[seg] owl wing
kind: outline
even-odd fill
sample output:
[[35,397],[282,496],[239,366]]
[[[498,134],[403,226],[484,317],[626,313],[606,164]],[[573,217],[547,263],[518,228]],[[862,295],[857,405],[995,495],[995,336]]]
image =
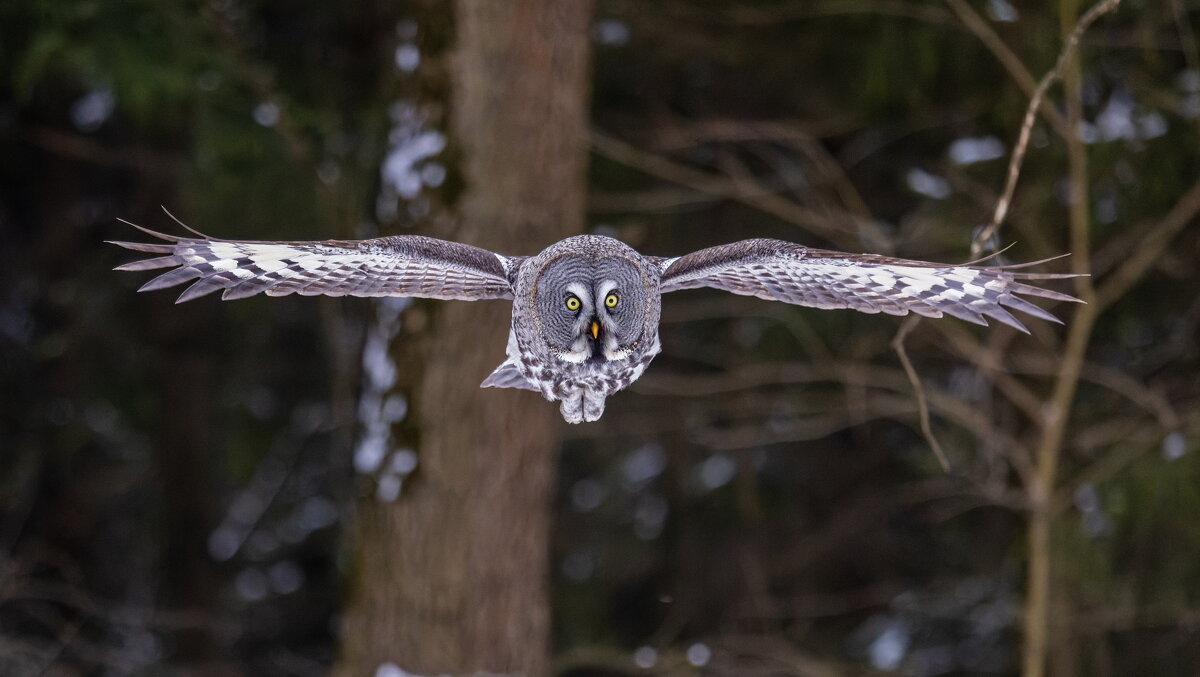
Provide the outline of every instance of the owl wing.
[[824,309],[848,308],[868,313],[907,315],[910,311],[926,317],[940,317],[946,314],[984,326],[990,317],[1028,334],[1026,327],[1005,308],[1012,309],[1046,320],[1062,323],[1054,316],[1016,294],[1078,303],[1078,298],[1028,284],[1021,281],[1077,277],[1073,274],[1057,274],[1013,272],[1017,269],[1037,263],[1006,266],[947,265],[867,254],[851,254],[810,248],[781,240],[753,239],[705,249],[681,257],[656,259],[662,272],[661,291],[667,292],[708,286],[738,294]]
[[416,235],[392,236],[356,241],[299,241],[293,242],[228,240],[206,237],[188,238],[166,235],[131,224],[165,243],[110,242],[130,250],[164,255],[120,265],[115,270],[132,271],[173,268],[144,284],[138,291],[163,289],[195,280],[178,298],[177,304],[223,289],[222,299],[237,299],[264,292],[271,297],[288,294],[341,296],[405,296],[466,300],[512,298],[511,280],[524,257],[505,257],[477,247]]

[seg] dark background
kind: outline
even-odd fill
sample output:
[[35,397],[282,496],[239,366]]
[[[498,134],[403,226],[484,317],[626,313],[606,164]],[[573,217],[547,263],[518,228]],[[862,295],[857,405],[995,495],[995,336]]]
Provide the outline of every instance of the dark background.
[[[912,385],[892,345],[902,319],[811,310],[699,290],[664,299],[663,352],[639,384],[612,399],[600,423],[562,428],[551,537],[552,674],[907,675],[1017,674],[1030,640],[1022,623],[1043,603],[1050,675],[1190,675],[1200,663],[1200,119],[1195,1],[1129,2],[1094,25],[1035,123],[1010,212],[995,241],[1010,263],[1073,253],[1037,269],[1062,273],[1084,265],[1092,278],[1047,284],[1090,300],[1087,308],[1048,304],[1066,327],[1030,320],[1031,336],[944,319],[920,321],[904,341],[929,401],[932,431],[952,463],[944,473],[920,426]],[[422,54],[441,33],[427,21],[450,5],[371,2],[25,0],[0,4],[0,674],[22,675],[323,674],[336,660],[355,546],[347,537],[357,502],[394,499],[405,477],[356,455],[364,340],[377,316],[376,301],[288,297],[172,304],[172,293],[134,294],[147,275],[110,272],[133,256],[101,241],[142,237],[116,217],[178,234],[159,204],[206,234],[243,239],[314,239],[417,232],[457,188],[454,146],[419,113],[437,75]],[[597,0],[591,27],[588,229],[619,237],[647,254],[670,255],[747,237],[777,237],[816,246],[944,261],[967,261],[973,236],[991,217],[1034,83],[1052,68],[1081,8],[1077,2],[1013,2]],[[1049,593],[1036,602],[1027,585],[1037,561],[1049,565]],[[502,360],[505,337],[481,334],[478,347]],[[513,242],[505,253],[531,254],[546,243]],[[486,373],[461,373],[461,388],[473,389]]]

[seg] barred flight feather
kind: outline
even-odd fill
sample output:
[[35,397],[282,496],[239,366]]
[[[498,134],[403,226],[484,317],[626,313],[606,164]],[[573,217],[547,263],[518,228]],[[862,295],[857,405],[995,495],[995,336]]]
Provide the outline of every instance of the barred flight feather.
[[130,224],[166,243],[111,242],[119,246],[140,252],[165,255],[131,262],[115,268],[126,272],[173,268],[143,284],[139,291],[153,291],[192,282],[176,302],[187,301],[221,290],[223,299],[238,299],[262,293],[275,297],[289,294],[343,296],[410,296],[464,300],[513,298],[510,279],[515,273],[509,270],[525,258],[504,257],[476,247],[422,236],[391,236],[359,241],[326,241],[292,242],[222,240],[208,237],[186,238],[168,235]]
[[714,247],[671,259],[659,259],[663,292],[710,286],[737,294],[825,309],[850,308],[861,312],[906,315],[911,312],[933,319],[947,314],[976,324],[987,325],[989,318],[1029,333],[1024,324],[1009,312],[1008,308],[1045,320],[1061,323],[1057,318],[1016,294],[1062,301],[1079,302],[1075,297],[1020,282],[1075,277],[1075,274],[1026,273],[1013,270],[1042,262],[1009,266],[956,266],[866,254],[851,254],[815,249],[778,240],[758,239]]

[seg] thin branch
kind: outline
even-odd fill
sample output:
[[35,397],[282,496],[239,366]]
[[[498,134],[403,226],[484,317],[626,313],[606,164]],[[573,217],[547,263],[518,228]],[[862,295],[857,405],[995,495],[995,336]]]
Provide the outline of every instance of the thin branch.
[[873,216],[866,202],[837,160],[817,138],[801,129],[780,128],[780,123],[774,122],[753,123],[752,127],[764,127],[773,131],[784,144],[804,154],[816,169],[823,180],[831,185],[838,195],[846,209],[863,218],[869,219]]
[[[910,379],[899,369],[887,368],[864,362],[827,361],[819,363],[783,363],[748,366],[727,371],[717,375],[696,375],[684,376],[661,370],[639,382],[636,392],[651,394],[670,394],[688,398],[711,397],[773,385],[826,382],[881,390],[911,397],[913,389]],[[1003,452],[1003,457],[1026,484],[1030,481],[1032,470],[1024,445],[993,423],[988,413],[959,396],[926,387],[925,394],[930,409],[949,421],[956,422],[979,439],[986,439]]]
[[1124,258],[1122,263],[1112,274],[1107,277],[1097,293],[1097,302],[1100,307],[1106,307],[1122,297],[1154,265],[1173,239],[1200,211],[1200,181],[1197,181],[1175,204],[1159,223],[1148,232],[1138,229],[1145,234],[1139,238],[1135,249]]
[[664,307],[662,325],[719,319],[757,318],[777,323],[788,331],[802,348],[806,359],[822,363],[832,361],[835,357],[829,347],[807,319],[807,315],[793,312],[792,308],[783,304],[745,304],[742,299],[729,295],[702,297],[673,301],[668,308]]
[[1193,71],[1200,71],[1200,51],[1197,47],[1197,40],[1182,0],[1170,0],[1173,16],[1179,36],[1180,44],[1189,68]]
[[[1081,380],[1101,386],[1139,407],[1155,418],[1164,429],[1172,430],[1178,428],[1181,418],[1179,414],[1165,395],[1152,389],[1142,381],[1122,371],[1111,369],[1095,362],[1084,362],[1080,376]],[[1051,373],[1057,365],[1057,360],[1045,355],[1023,357],[1019,362],[1019,369],[1028,373]]]
[[902,420],[913,413],[911,403],[893,399],[877,398],[860,414],[843,413],[818,415],[773,423],[769,426],[763,426],[761,420],[750,420],[742,424],[705,425],[694,430],[689,436],[691,440],[710,450],[742,450],[776,444],[804,442],[826,438],[832,434],[877,420]]
[[911,384],[917,400],[920,422],[920,428],[925,438],[934,452],[943,470],[949,472],[950,464],[948,459],[931,428],[929,410],[923,386],[908,356],[904,343],[907,336],[920,321],[920,316],[912,315],[904,321],[891,343],[903,366],[905,372]]
[[1139,437],[1149,439],[1129,439],[1136,435],[1128,434],[1121,438],[1122,443],[1111,446],[1108,452],[1056,490],[1050,509],[1054,515],[1059,515],[1073,505],[1075,492],[1084,484],[1098,484],[1112,477],[1149,452],[1160,447],[1165,436],[1161,428],[1154,426],[1146,426]]
[[[1031,510],[1028,532],[1028,561],[1027,588],[1023,619],[1022,672],[1023,677],[1042,677],[1045,671],[1050,640],[1051,566],[1051,528],[1055,517],[1052,504],[1063,442],[1069,421],[1070,408],[1076,394],[1087,348],[1100,311],[1091,277],[1083,276],[1075,279],[1079,297],[1086,302],[1075,312],[1051,397],[1047,403],[1044,426],[1034,455],[1035,475],[1029,487]],[[1071,262],[1074,272],[1087,273],[1090,260],[1089,205],[1086,149],[1076,134],[1066,138],[1070,192],[1069,213],[1071,249],[1076,255]],[[1068,125],[1074,127],[1082,119],[1081,68],[1074,48],[1083,32],[1099,16],[1116,8],[1121,0],[1104,0],[1091,8],[1074,24],[1054,70],[1042,81],[1047,87],[1050,76],[1063,77]],[[1009,186],[997,207],[997,218],[992,225],[997,226],[1009,199],[1019,165],[1015,162],[1010,168]],[[1022,127],[1022,142],[1028,141],[1028,124]],[[1027,113],[1026,123],[1030,123],[1031,108]],[[1018,149],[1024,153],[1024,144]]]
[[713,174],[688,167],[656,154],[647,152],[631,144],[594,129],[589,138],[594,151],[606,158],[668,181],[735,201],[773,215],[780,219],[809,229],[822,236],[843,244],[857,243],[863,239],[886,246],[888,240],[873,221],[845,213],[845,222],[853,222],[859,232],[851,231],[819,212],[782,197],[753,182],[728,180],[714,185]]
[[[1047,91],[1052,84],[1062,78],[1066,65],[1075,52],[1081,37],[1094,21],[1104,14],[1116,9],[1122,0],[1103,0],[1091,8],[1080,18],[1067,38],[1054,66],[1040,81],[1028,104],[1015,147],[1009,163],[1005,188],[995,206],[991,222],[975,236],[971,246],[971,256],[978,256],[984,246],[993,236],[1000,226],[1008,212],[1027,148],[1036,113]],[[1067,139],[1073,138],[1072,134],[1068,134]]]
[[[587,200],[587,208],[589,212],[603,214],[632,214],[644,216],[648,213],[680,213],[697,211],[710,208],[711,204],[724,199],[707,191],[703,192],[687,187],[663,186],[647,190],[613,191],[590,190]],[[725,179],[717,179],[713,184],[721,184]]]
[[784,143],[805,138],[819,139],[847,134],[862,129],[864,123],[855,115],[839,115],[820,119],[782,119],[760,120],[750,125],[744,120],[725,118],[714,118],[695,120],[680,120],[647,129],[642,131],[655,151],[667,153],[686,150],[702,144],[727,142],[740,143],[759,141]]
[[739,5],[716,14],[725,21],[748,26],[766,26],[793,21],[856,14],[888,15],[918,20],[937,25],[954,26],[953,21],[942,11],[925,3],[909,2],[902,0],[826,0],[819,2],[808,0],[796,0],[766,9]]
[[182,156],[166,153],[143,147],[109,147],[89,137],[45,126],[36,126],[21,134],[25,140],[47,151],[66,157],[74,158],[99,165],[133,170],[148,174],[160,174],[166,172],[177,172],[184,162]]
[[[962,22],[993,54],[1027,96],[1033,97],[1036,93],[1037,85],[1032,75],[1019,58],[1004,42],[988,23],[963,0],[946,0]],[[1040,106],[1042,114],[1059,135],[1064,138],[1072,132],[1057,109],[1043,100]]]
[[1012,374],[1010,369],[1002,363],[1002,356],[1007,345],[1007,338],[1013,333],[992,332],[989,337],[991,343],[987,348],[962,327],[952,322],[934,323],[940,332],[949,342],[951,347],[970,362],[986,372],[987,379],[1015,406],[1022,412],[1038,427],[1044,424],[1040,399],[1034,392]]

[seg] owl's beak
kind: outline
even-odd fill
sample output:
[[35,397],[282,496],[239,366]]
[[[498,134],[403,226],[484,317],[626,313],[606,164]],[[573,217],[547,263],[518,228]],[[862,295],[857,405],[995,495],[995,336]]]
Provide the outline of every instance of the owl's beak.
[[600,324],[595,320],[593,320],[590,325],[590,332],[593,338],[593,339],[597,339],[600,328]]

